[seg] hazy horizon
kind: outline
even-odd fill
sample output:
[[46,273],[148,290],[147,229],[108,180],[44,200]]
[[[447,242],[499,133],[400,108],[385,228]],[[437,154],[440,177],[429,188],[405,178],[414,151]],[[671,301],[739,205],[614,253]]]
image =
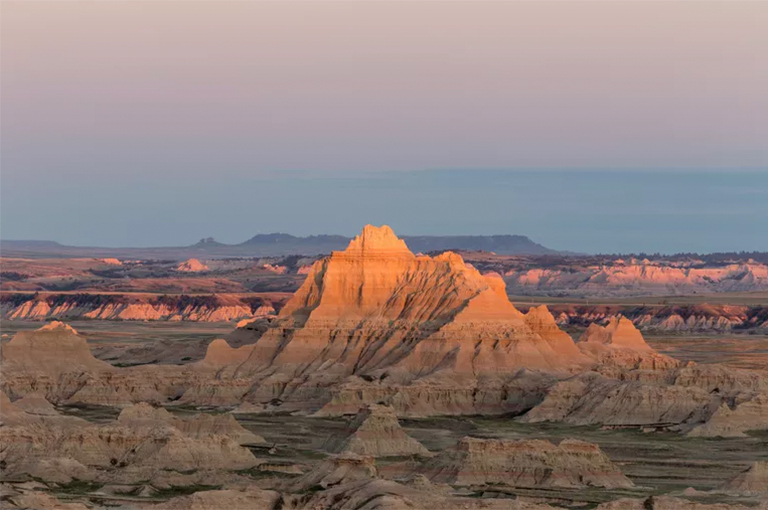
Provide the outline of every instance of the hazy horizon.
[[[212,179],[184,187],[183,200],[170,202],[157,201],[148,215],[140,210],[130,215],[132,197],[141,191],[141,184],[124,188],[119,195],[96,199],[91,209],[113,228],[95,232],[88,223],[60,228],[67,220],[68,213],[37,226],[47,235],[29,236],[23,239],[50,240],[78,246],[134,247],[187,246],[207,236],[228,244],[240,243],[255,235],[280,232],[300,236],[327,234],[355,236],[366,223],[391,225],[398,235],[524,235],[548,248],[588,253],[768,251],[768,237],[763,229],[768,222],[768,172],[757,169],[732,171],[658,170],[614,172],[603,170],[472,170],[392,172],[333,178],[301,177],[244,179],[235,191],[226,183]],[[76,197],[46,206],[63,210],[89,199],[91,191],[86,185]],[[166,183],[152,188],[157,198],[173,193],[174,183]],[[298,208],[282,202],[289,195]],[[55,200],[55,184],[47,190]],[[13,239],[3,228],[2,239]],[[26,204],[18,203],[12,206],[22,211]],[[28,202],[27,208],[40,207]]]
[[[768,51],[768,2],[1,2],[0,236],[5,239],[44,239],[75,245],[128,246],[184,246],[209,235],[228,243],[240,242],[259,232],[354,235],[366,223],[389,223],[401,235],[520,234],[551,248],[584,252],[768,250],[768,238],[760,227],[768,224]],[[516,169],[517,184],[504,169]]]

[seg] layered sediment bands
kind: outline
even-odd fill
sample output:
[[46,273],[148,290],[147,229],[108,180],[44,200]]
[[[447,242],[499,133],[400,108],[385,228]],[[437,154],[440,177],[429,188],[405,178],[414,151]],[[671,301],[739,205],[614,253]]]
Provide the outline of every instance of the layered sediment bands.
[[[722,403],[706,423],[697,426],[687,435],[698,437],[745,437],[747,431],[768,430],[768,393],[751,396],[743,396],[732,403],[733,407],[727,403]],[[765,486],[768,487],[768,479]]]
[[725,486],[726,490],[745,495],[764,495],[768,496],[768,462],[756,462],[746,470],[738,475]]
[[669,426],[693,420],[695,422],[704,421],[712,412],[711,407],[720,401],[704,390],[697,388],[618,380],[605,377],[597,373],[591,372],[555,384],[542,402],[525,415],[522,420],[526,422],[560,421],[576,425],[599,424],[618,426]]
[[89,293],[75,294],[42,292],[33,294],[22,294],[4,293],[0,298],[0,317],[6,320],[38,321],[52,319],[80,320],[85,319],[141,321],[229,322],[271,316],[277,312],[284,302],[278,299],[262,299],[258,296],[243,294],[217,294],[201,296],[176,296],[147,294]]
[[373,457],[347,453],[337,456],[331,457],[321,462],[311,471],[297,480],[285,484],[283,488],[283,508],[308,509],[347,509],[351,508],[370,509],[378,508],[395,509],[434,508],[460,508],[468,510],[480,509],[489,510],[554,510],[549,505],[524,502],[518,500],[462,497],[453,495],[450,487],[430,483],[425,477],[418,475],[400,483],[379,478]]
[[[768,331],[768,306],[724,305],[703,304],[681,305],[570,305],[552,304],[550,309],[559,326],[575,326],[584,327],[594,323],[603,323],[620,316],[626,317],[639,329],[644,332],[663,333],[694,333],[751,332],[762,333]],[[524,310],[525,305],[519,307]]]
[[263,442],[263,439],[250,433],[238,425],[231,417],[198,416],[183,420],[173,417],[163,409],[154,409],[146,403],[124,409],[116,421],[105,425],[96,425],[76,418],[58,415],[36,416],[26,413],[3,396],[3,414],[10,414],[0,431],[0,460],[3,464],[4,476],[12,478],[27,475],[66,482],[74,478],[81,480],[125,481],[130,480],[134,483],[152,476],[163,470],[185,471],[192,470],[234,470],[251,468],[258,463],[249,450],[240,446],[241,443]]
[[[623,498],[601,504],[597,508],[597,510],[646,510],[650,509],[657,510],[747,510],[753,507],[737,504],[733,505],[721,503],[704,503],[675,497],[665,496],[650,496],[650,497],[639,499]],[[756,507],[760,510],[765,510],[768,506],[768,502]]]
[[595,372],[588,372],[557,383],[550,389],[545,399],[521,419],[527,422],[560,421],[578,425],[597,424],[616,426],[635,426],[669,428],[688,431],[695,435],[709,436],[718,435],[739,435],[749,429],[768,429],[768,423],[760,421],[765,412],[766,376],[758,372],[726,368],[714,365],[691,365],[676,369],[656,371],[639,369],[623,371],[618,378],[611,377],[613,370],[607,370],[609,376]]
[[498,276],[482,275],[452,252],[433,257],[413,255],[388,227],[366,227],[347,249],[316,262],[303,285],[276,318],[243,322],[230,336],[211,342],[202,361],[182,366],[143,366],[117,369],[92,357],[84,339],[60,324],[35,332],[21,333],[3,346],[2,388],[14,399],[36,392],[54,403],[124,405],[134,402],[240,407],[256,411],[302,412],[328,416],[356,414],[361,407],[381,402],[392,407],[397,415],[412,417],[471,414],[523,414],[528,421],[564,421],[583,424],[678,427],[686,432],[709,421],[724,403],[732,410],[745,405],[736,415],[744,423],[761,414],[759,395],[768,393],[764,373],[694,365],[682,366],[676,360],[654,352],[629,320],[618,318],[603,326],[591,326],[576,343],[558,328],[547,308],[539,307],[522,314],[507,299]]
[[425,465],[425,474],[431,481],[459,485],[501,484],[520,487],[545,487],[576,488],[590,486],[609,488],[628,488],[634,486],[596,445],[566,438],[557,446],[547,441],[535,440],[518,441],[482,439],[465,437],[452,449],[444,451]]
[[312,470],[296,480],[290,482],[284,485],[290,492],[300,492],[315,487],[327,488],[332,486],[376,478],[378,474],[373,457],[347,452],[339,455],[329,457],[315,466]]
[[622,316],[612,318],[605,327],[592,323],[580,337],[577,344],[581,352],[598,362],[603,368],[604,373],[612,368],[618,374],[627,369],[664,370],[679,367],[681,363],[674,359],[657,353],[646,343],[639,330],[634,326],[632,322]]
[[537,268],[507,271],[504,276],[508,284],[515,294],[540,293],[613,296],[691,294],[696,293],[755,291],[768,289],[768,265],[752,261],[722,265],[718,267],[707,267],[702,261],[675,263],[633,259],[628,261],[617,260],[612,263],[578,268],[570,267],[551,269]]
[[522,369],[507,376],[494,376],[477,378],[439,375],[416,380],[407,384],[398,384],[383,380],[368,381],[361,378],[351,378],[332,391],[332,399],[317,412],[316,416],[336,416],[354,414],[362,406],[383,402],[395,409],[398,416],[413,418],[441,415],[479,415],[520,414],[542,401],[548,388],[558,381],[554,376],[541,372]]
[[[235,391],[234,397],[256,404],[279,399],[288,410],[297,400],[317,409],[328,403],[343,383],[380,382],[382,387],[370,391],[387,393],[398,410],[424,403],[421,410],[413,413],[448,413],[477,412],[485,408],[495,408],[515,395],[519,369],[526,368],[567,374],[591,363],[567,335],[559,331],[546,309],[538,309],[526,315],[516,310],[502,292],[500,278],[482,276],[455,254],[447,253],[436,257],[414,256],[388,227],[367,227],[345,250],[315,263],[304,284],[267,329],[242,327],[230,337],[245,346],[236,354],[220,344],[201,365],[218,366],[221,391],[205,384],[187,391],[181,401],[192,403],[210,398],[220,403],[228,380],[254,380],[253,388],[237,385],[246,392]],[[355,413],[361,405],[375,403],[366,401],[349,402],[354,408],[343,411]],[[235,356],[237,361],[223,367],[217,359]],[[506,407],[519,410],[517,402]]]
[[458,255],[446,253],[436,257],[414,257],[388,227],[377,228],[368,226],[348,248],[316,263],[304,284],[280,313],[281,325],[260,336],[252,355],[239,369],[240,373],[262,369],[269,363],[295,367],[297,372],[314,372],[318,367],[333,365],[350,373],[374,373],[386,370],[399,370],[413,377],[422,377],[441,370],[474,375],[503,372],[522,367],[556,370],[567,370],[588,362],[565,337],[554,337],[548,329],[543,336],[529,326],[524,316],[477,271],[465,265]]
[[51,495],[40,492],[31,492],[29,493],[23,493],[14,495],[7,498],[9,503],[14,506],[8,508],[34,509],[37,510],[89,510],[89,507],[82,503],[77,502],[73,503],[66,503]]

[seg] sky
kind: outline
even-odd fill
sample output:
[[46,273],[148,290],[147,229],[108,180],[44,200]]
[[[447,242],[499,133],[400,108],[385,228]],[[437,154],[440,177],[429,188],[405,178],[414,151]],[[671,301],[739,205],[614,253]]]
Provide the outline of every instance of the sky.
[[224,242],[239,242],[261,232],[354,234],[366,223],[389,223],[401,234],[524,234],[549,247],[587,252],[768,250],[768,183],[768,30],[768,2],[483,2],[363,2],[3,1],[0,9],[0,235],[4,239],[43,239],[78,245],[127,246],[185,245],[211,235]]

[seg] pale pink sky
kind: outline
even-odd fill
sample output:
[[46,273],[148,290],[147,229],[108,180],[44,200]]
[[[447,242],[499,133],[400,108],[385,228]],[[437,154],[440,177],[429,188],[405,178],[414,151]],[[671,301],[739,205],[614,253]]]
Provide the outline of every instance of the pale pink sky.
[[[12,149],[46,155],[110,151],[105,157],[139,153],[183,162],[186,157],[233,158],[247,161],[253,170],[389,170],[452,167],[581,166],[751,166],[768,164],[768,2],[207,2],[2,2],[3,134]],[[79,171],[91,172],[85,161]]]
[[[392,222],[384,212],[373,218],[370,200],[362,202],[355,218],[325,217],[322,210],[287,209],[290,198],[260,196],[261,178],[272,178],[279,189],[293,189],[292,175],[316,178],[436,169],[543,168],[551,167],[621,169],[686,167],[727,170],[743,167],[768,167],[768,1],[437,2],[145,1],[5,1],[0,2],[1,43],[0,66],[2,201],[2,235],[7,238],[54,238],[82,242],[172,242],[213,234],[241,240],[258,231],[282,229],[297,233],[354,232],[366,221]],[[406,233],[443,232],[430,221],[444,199],[423,191],[416,216],[425,222]],[[466,233],[479,230],[490,217],[480,203],[459,212]],[[246,186],[253,201],[208,200],[214,187],[219,197],[240,196]],[[375,195],[375,184],[356,184],[353,193]],[[156,218],[178,218],[167,233]],[[512,224],[494,233],[528,233]],[[540,198],[530,199],[547,204],[545,178]]]

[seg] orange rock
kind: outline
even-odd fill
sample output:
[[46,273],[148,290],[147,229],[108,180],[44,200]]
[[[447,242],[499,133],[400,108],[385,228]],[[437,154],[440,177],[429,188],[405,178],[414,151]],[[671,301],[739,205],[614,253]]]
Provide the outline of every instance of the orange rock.
[[179,264],[176,268],[177,271],[184,272],[198,272],[207,271],[209,268],[199,260],[194,258],[191,258],[186,261]]
[[342,251],[316,262],[304,283],[279,314],[281,326],[270,330],[259,339],[250,358],[241,369],[255,371],[271,365],[282,367],[296,366],[298,371],[341,364],[349,371],[363,372],[388,367],[399,367],[418,377],[443,369],[471,375],[506,372],[522,367],[561,370],[586,362],[568,335],[558,332],[554,320],[546,309],[535,312],[536,320],[529,320],[508,301],[501,278],[482,275],[455,253],[447,252],[435,257],[414,256],[388,226],[378,228],[369,225]]

